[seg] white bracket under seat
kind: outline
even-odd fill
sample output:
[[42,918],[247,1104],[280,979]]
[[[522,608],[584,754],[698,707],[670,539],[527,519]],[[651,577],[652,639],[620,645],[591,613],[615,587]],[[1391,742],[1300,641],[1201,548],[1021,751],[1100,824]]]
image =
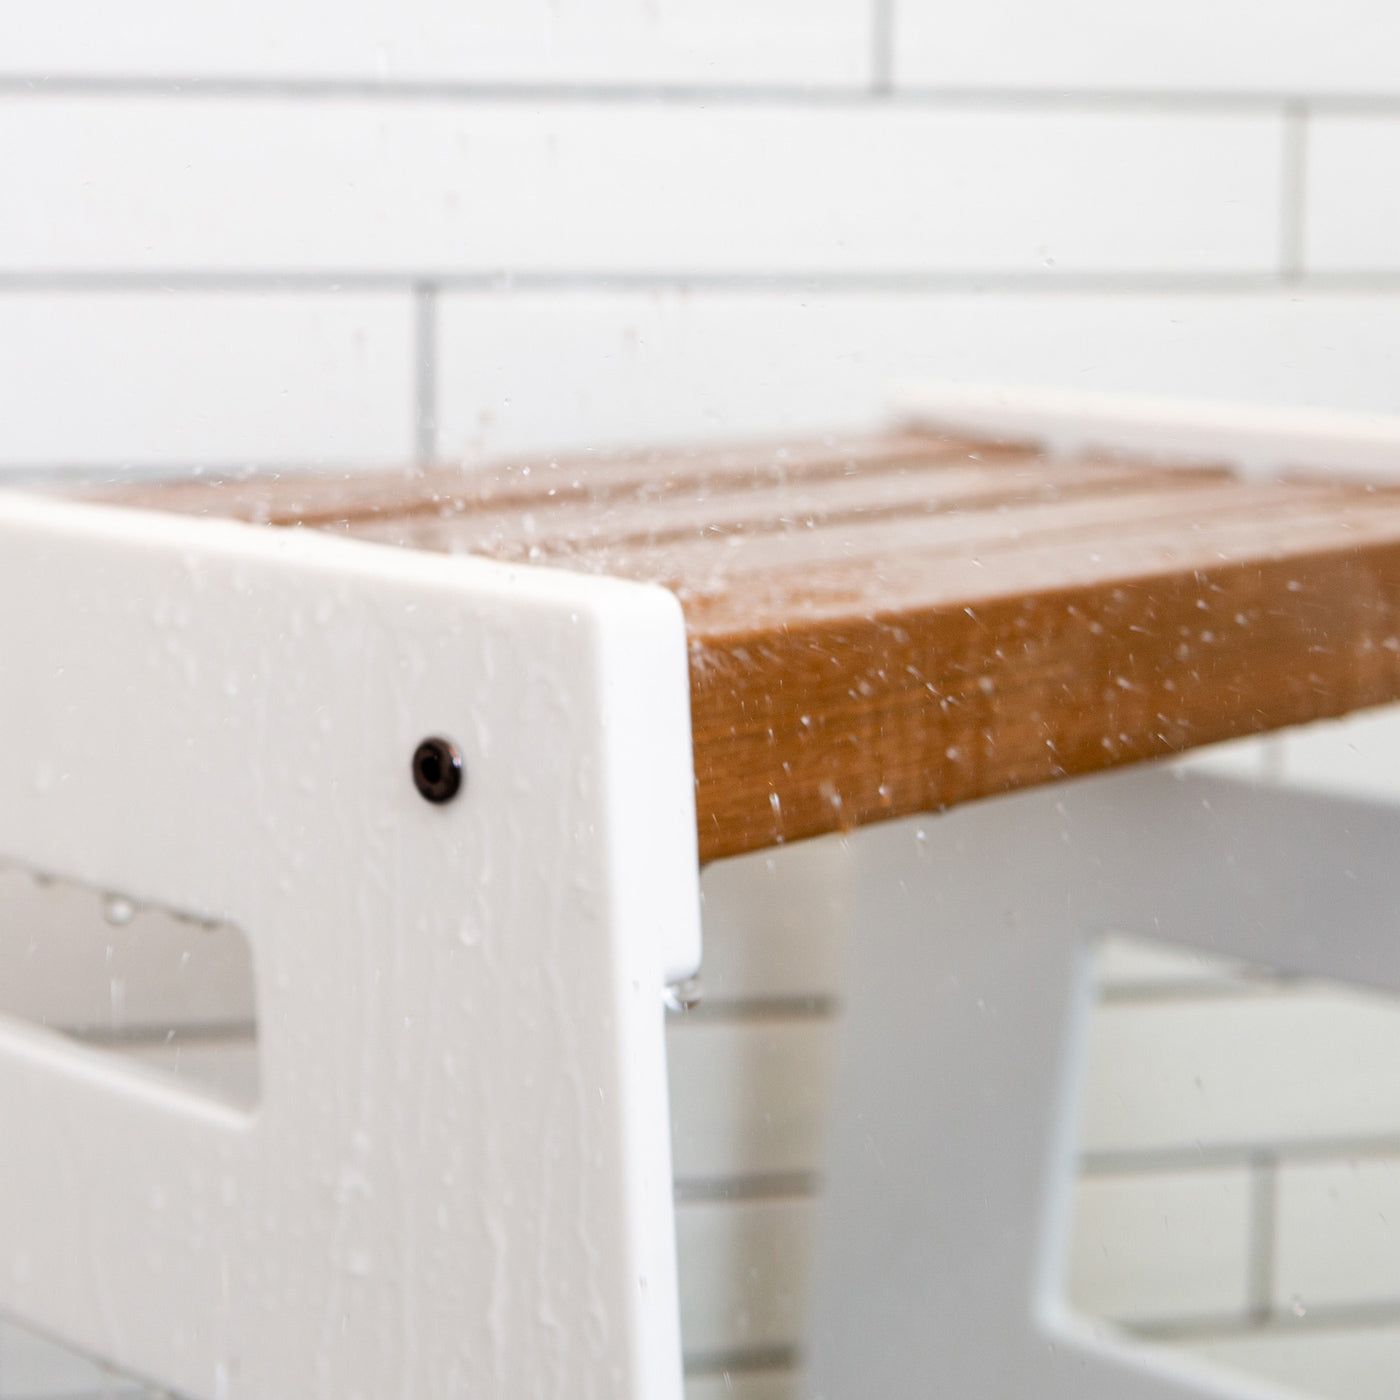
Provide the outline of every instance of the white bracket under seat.
[[[44,1029],[0,1018],[0,1310],[192,1400],[440,1400],[446,1396],[680,1400],[681,1382],[662,991],[699,962],[695,817],[684,622],[672,595],[648,586],[249,526],[13,496],[0,501],[0,858],[94,888],[239,927],[253,948],[262,1101],[248,1114],[134,1072]],[[415,746],[428,735],[448,736],[464,760],[463,791],[443,806],[420,797],[409,771]]]
[[864,833],[854,852],[856,869],[843,1036],[830,1119],[826,1189],[808,1349],[811,1400],[918,1400],[938,1396],[1052,1400],[1278,1400],[1284,1393],[1264,1381],[1228,1375],[1164,1348],[1151,1348],[1067,1308],[1063,1280],[1079,1139],[1078,1121],[1094,947],[1106,935],[1126,932],[1286,971],[1400,992],[1400,808],[1156,766],[971,803],[944,815]]

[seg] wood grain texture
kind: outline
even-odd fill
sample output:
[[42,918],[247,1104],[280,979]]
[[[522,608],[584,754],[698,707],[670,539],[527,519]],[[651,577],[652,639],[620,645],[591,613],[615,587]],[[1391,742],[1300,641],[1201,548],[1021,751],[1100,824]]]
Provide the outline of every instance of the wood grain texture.
[[694,748],[703,861],[1304,721],[1400,698],[1400,491],[1311,481],[1241,482],[1222,469],[1168,468],[1103,457],[1051,459],[1032,448],[927,434],[862,441],[643,453],[505,464],[491,469],[172,485],[107,494],[120,503],[322,528],[395,545],[476,554],[662,583],[680,597],[690,631]]

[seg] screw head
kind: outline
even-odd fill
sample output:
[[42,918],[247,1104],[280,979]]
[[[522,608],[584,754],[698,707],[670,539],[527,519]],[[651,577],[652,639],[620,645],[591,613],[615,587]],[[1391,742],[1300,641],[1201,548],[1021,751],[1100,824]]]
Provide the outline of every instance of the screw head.
[[461,788],[463,771],[461,757],[453,744],[443,737],[428,737],[419,744],[413,756],[412,772],[415,785],[420,794],[428,801],[435,804],[445,804],[455,798]]

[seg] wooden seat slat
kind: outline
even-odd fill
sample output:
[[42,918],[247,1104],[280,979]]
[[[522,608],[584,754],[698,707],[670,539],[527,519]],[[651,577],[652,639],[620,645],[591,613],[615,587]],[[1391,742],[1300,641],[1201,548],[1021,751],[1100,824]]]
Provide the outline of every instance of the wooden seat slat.
[[323,527],[363,539],[662,582],[680,597],[691,639],[693,727],[702,860],[1353,710],[1400,697],[1400,491],[1312,480],[1243,482],[1218,467],[1175,468],[1105,457],[1051,458],[1029,447],[934,435],[904,434],[861,441],[639,453],[504,464],[493,468],[124,488],[106,497],[131,505]]

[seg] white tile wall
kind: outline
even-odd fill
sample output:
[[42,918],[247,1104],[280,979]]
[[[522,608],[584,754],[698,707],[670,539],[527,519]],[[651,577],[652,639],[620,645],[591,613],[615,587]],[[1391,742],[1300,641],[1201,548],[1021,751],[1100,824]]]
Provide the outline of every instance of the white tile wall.
[[[1096,293],[649,290],[451,292],[438,309],[438,451],[447,457],[603,442],[793,433],[862,424],[874,417],[899,377],[963,375],[977,379],[1400,411],[1400,295],[1365,293]],[[413,297],[404,291],[26,291],[0,295],[0,465],[105,467],[131,462],[172,471],[192,463],[370,463],[404,460],[413,453],[417,373]],[[64,394],[82,402],[82,413],[62,411]]]
[[[1150,1003],[1124,1002],[1103,1006],[1095,1018],[1083,1134],[1088,1152],[1163,1150],[1187,1144],[1204,1149],[1400,1135],[1400,1076],[1375,1073],[1375,1066],[1388,1064],[1400,1039],[1400,1001],[1365,992],[1310,988],[1264,996],[1179,998]],[[1327,1085],[1326,1091],[1302,1092],[1302,1085]]]
[[[0,73],[0,363],[17,409],[0,415],[0,463],[106,468],[129,460],[173,471],[190,462],[291,464],[753,432],[800,433],[878,419],[892,379],[923,373],[1396,410],[1395,292],[1383,171],[1391,146],[1389,13],[1378,1],[1230,5],[1166,19],[1089,0],[1051,17],[1019,0],[951,10],[927,0],[721,0],[527,1],[517,6],[364,3],[182,7],[156,0],[121,8],[64,0],[10,26]],[[238,293],[266,312],[278,296],[374,288],[422,323],[356,379],[358,329],[332,318],[319,328],[232,312]],[[1364,113],[1336,105],[1357,91],[1371,95]],[[168,288],[154,304],[118,298]],[[1171,102],[1135,100],[1166,86]]]
[[672,289],[460,292],[443,295],[439,317],[439,452],[447,458],[558,447],[581,442],[625,442],[790,433],[864,425],[883,410],[896,380],[920,377],[995,382],[1400,412],[1400,294],[1264,290],[1245,292],[1074,291],[1048,286],[1038,291]]
[[1395,93],[1400,85],[1400,15],[1386,0],[1295,0],[1273,5],[1264,0],[1187,0],[1165,7],[1125,5],[1114,0],[1077,0],[1051,6],[1028,0],[982,0],[979,4],[948,7],[927,3],[904,3],[896,6],[895,79],[901,85],[962,89],[993,87],[1057,92],[1078,89],[1119,92],[1250,93]]
[[288,5],[266,0],[219,0],[194,7],[168,0],[136,0],[118,7],[95,0],[55,0],[9,25],[0,72],[24,79],[103,76],[261,80],[332,80],[379,84],[422,83],[778,83],[851,85],[869,78],[871,11],[865,0],[513,0],[361,0],[353,5],[307,0]]

